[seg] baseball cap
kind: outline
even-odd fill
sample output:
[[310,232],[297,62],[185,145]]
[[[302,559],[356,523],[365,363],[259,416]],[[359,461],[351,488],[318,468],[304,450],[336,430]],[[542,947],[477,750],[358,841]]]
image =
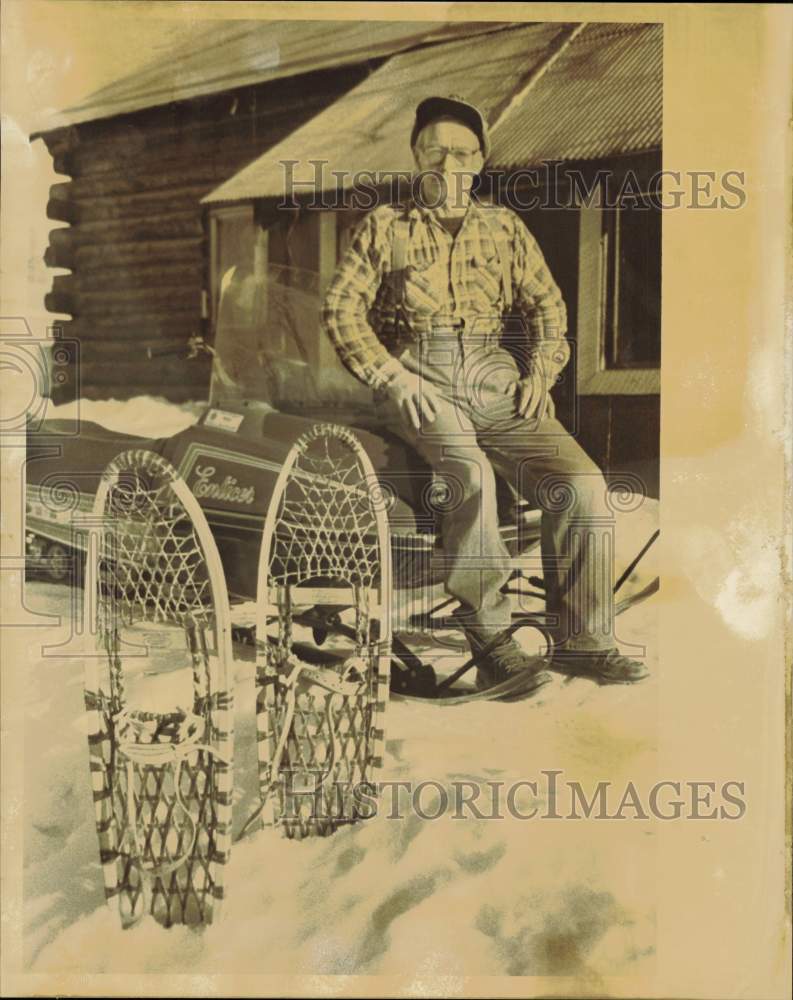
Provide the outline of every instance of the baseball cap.
[[411,147],[415,146],[418,135],[424,127],[441,118],[451,118],[461,122],[473,131],[479,139],[483,156],[487,158],[490,147],[487,123],[482,113],[476,106],[456,95],[447,97],[429,97],[421,101],[416,109],[415,121],[411,135]]

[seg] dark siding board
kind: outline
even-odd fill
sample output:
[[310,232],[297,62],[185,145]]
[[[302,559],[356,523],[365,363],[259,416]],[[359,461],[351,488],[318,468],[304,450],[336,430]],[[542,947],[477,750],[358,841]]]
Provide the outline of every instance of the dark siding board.
[[[172,336],[160,335],[152,337],[145,325],[125,338],[107,338],[97,337],[92,340],[84,337],[80,341],[81,357],[89,360],[96,354],[99,364],[113,359],[114,366],[127,364],[132,357],[149,360],[146,351],[150,348],[159,351],[172,350],[174,355],[184,347],[185,336],[183,331],[177,330]],[[151,364],[156,368],[161,362],[160,358],[152,359]]]
[[105,293],[56,290],[45,297],[45,305],[49,311],[69,314],[75,317],[104,316],[108,317],[122,315],[144,308],[158,307],[162,309],[188,309],[193,302],[200,307],[200,288],[175,286],[164,288],[160,287],[141,290],[126,290]]
[[593,396],[579,397],[578,406],[580,429],[577,439],[584,449],[603,471],[613,477],[628,473],[641,479],[648,496],[659,498],[660,396],[643,396]]
[[53,280],[52,291],[61,291],[75,295],[80,295],[103,292],[152,289],[159,286],[180,287],[201,283],[203,272],[202,262],[194,257],[184,262],[167,258],[162,263],[134,268],[80,270],[71,275],[58,275]]
[[[192,210],[207,191],[207,183],[185,185],[185,178],[183,174],[181,185],[139,194],[64,200],[60,198],[51,198],[46,210],[48,217],[57,220],[84,223],[132,219],[160,214],[166,211]],[[71,218],[65,219],[65,214]]]
[[[44,257],[51,266],[68,267],[74,272],[75,280],[80,278],[81,265],[86,265],[86,272],[106,267],[127,269],[131,274],[140,264],[150,264],[155,261],[185,265],[196,264],[201,261],[204,234],[200,219],[184,217],[177,224],[169,223],[168,232],[172,233],[184,229],[190,230],[188,235],[165,236],[162,240],[152,239],[152,234],[156,233],[158,225],[156,221],[134,228],[139,235],[140,254],[130,253],[134,245],[127,242],[131,227],[125,232],[121,226],[115,230],[116,234],[124,237],[124,243],[104,239],[91,241],[85,233],[79,234],[84,242],[78,242],[76,229],[50,232],[51,243]],[[174,243],[183,245],[179,251],[174,251]]]
[[189,171],[187,175],[184,169],[165,170],[161,168],[154,173],[145,171],[137,173],[119,169],[103,178],[76,178],[65,185],[69,190],[68,195],[50,193],[52,197],[62,200],[67,197],[81,203],[103,199],[153,196],[159,193],[183,188],[188,178],[191,183],[209,188],[216,183],[217,161],[206,161],[199,159],[189,165]]
[[[203,399],[211,370],[205,360],[186,362],[159,358],[152,361],[145,360],[145,350],[141,349],[138,356],[142,360],[133,364],[124,364],[114,358],[110,362],[104,356],[98,361],[85,357],[85,350],[81,350],[80,364],[66,371],[67,380],[53,392],[54,402],[61,402],[81,396],[94,399],[112,398],[125,399],[139,395],[164,396],[175,401]],[[129,357],[133,357],[137,346],[133,345]]]
[[601,469],[606,470],[608,458],[608,441],[609,397],[601,396],[584,396],[578,397],[576,406],[578,431],[575,436],[578,442],[584,450],[596,463]]
[[197,237],[202,235],[201,218],[199,208],[184,208],[180,211],[159,213],[146,218],[126,219],[109,222],[86,222],[64,229],[51,230],[51,240],[79,246],[89,243],[99,244],[117,242],[125,242],[163,238]]
[[49,200],[46,207],[46,217],[51,220],[73,224],[78,223],[80,216],[80,207],[78,203],[72,199],[61,195],[53,196],[51,187]]
[[63,153],[74,147],[77,140],[77,133],[76,126],[68,126],[68,127],[57,129],[42,135],[42,139],[45,143],[51,155],[55,156]]
[[659,492],[660,396],[614,396],[612,404],[611,445],[611,472],[629,472],[640,477],[644,483],[648,495],[658,498]]
[[224,165],[235,162],[241,157],[255,158],[257,152],[264,152],[282,137],[283,129],[271,128],[257,137],[241,136],[233,132],[226,136],[216,135],[209,137],[203,142],[176,142],[162,149],[148,147],[144,150],[128,149],[122,146],[100,157],[96,150],[84,150],[78,159],[76,153],[64,156],[63,172],[77,178],[91,178],[96,175],[108,178],[118,173],[120,161],[131,175],[145,174],[155,179],[161,175],[174,177],[185,164],[203,157],[205,162],[222,169]]
[[200,259],[204,236],[202,231],[201,236],[187,236],[180,239],[143,240],[136,243],[115,243],[79,246],[61,239],[56,246],[51,243],[43,257],[50,267],[68,267],[82,274],[96,271],[109,273],[113,268],[121,268],[132,273],[142,262],[149,264],[159,261],[166,262],[195,262]]
[[50,243],[45,250],[44,257],[44,261],[47,266],[51,268],[73,268],[75,264],[75,256],[73,250],[62,246],[58,247],[54,246]]
[[190,159],[186,156],[177,161],[175,165],[167,166],[160,160],[142,167],[131,164],[124,165],[122,155],[116,161],[113,170],[100,177],[78,177],[73,181],[74,189],[72,196],[80,202],[95,197],[127,196],[182,186],[188,178],[192,182],[205,184],[208,191],[230,175],[223,170],[234,170],[237,166],[244,166],[268,148],[268,143],[263,140],[255,143],[246,142],[234,147],[230,144],[210,158],[200,156]]
[[[75,183],[72,179],[63,182],[59,182],[51,185],[49,194],[51,199],[62,201],[67,201],[75,196]],[[52,149],[47,150],[52,154]]]
[[184,361],[157,359],[150,361],[142,354],[142,360],[136,360],[126,363],[118,362],[111,367],[103,361],[96,362],[81,360],[80,373],[82,378],[94,384],[114,384],[128,380],[132,386],[161,384],[163,386],[188,383],[194,384],[197,379],[209,376],[208,365],[203,361]]
[[181,335],[185,341],[192,332],[197,332],[200,321],[199,311],[193,305],[187,309],[169,309],[165,311],[156,312],[149,310],[132,311],[128,314],[116,317],[96,316],[60,321],[56,324],[62,328],[64,336],[82,342],[101,341],[108,343],[112,341],[125,342],[144,333],[148,338],[168,340]]

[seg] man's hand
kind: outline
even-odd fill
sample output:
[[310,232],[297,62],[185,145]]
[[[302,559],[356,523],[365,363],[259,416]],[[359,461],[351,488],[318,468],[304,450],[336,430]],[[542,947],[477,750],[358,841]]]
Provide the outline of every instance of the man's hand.
[[435,420],[439,406],[439,402],[433,388],[418,375],[407,370],[403,370],[389,381],[386,388],[391,399],[396,404],[402,415],[408,419],[416,430],[420,430],[422,414],[429,423]]
[[547,408],[548,398],[548,388],[544,377],[541,371],[535,370],[534,372],[507,386],[505,394],[515,397],[517,414],[525,420],[536,418],[539,422],[543,419]]

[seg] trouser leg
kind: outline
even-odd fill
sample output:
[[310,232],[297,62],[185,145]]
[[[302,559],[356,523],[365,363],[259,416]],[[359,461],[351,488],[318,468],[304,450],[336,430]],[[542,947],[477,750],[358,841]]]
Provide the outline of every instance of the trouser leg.
[[500,591],[510,574],[510,558],[499,531],[495,476],[491,463],[477,443],[475,430],[465,413],[449,399],[439,395],[439,408],[435,420],[416,431],[395,408],[386,403],[380,415],[388,429],[401,437],[416,450],[432,469],[445,497],[437,512],[442,536],[446,591],[459,600],[471,623],[499,629],[508,626],[510,618],[509,598]]
[[510,575],[509,557],[499,532],[494,469],[534,506],[542,510],[541,544],[547,610],[551,619],[553,644],[559,649],[602,650],[614,647],[613,610],[613,514],[608,505],[606,484],[601,472],[559,421],[549,418],[539,423],[515,417],[514,398],[494,391],[461,391],[461,381],[445,372],[431,379],[440,395],[440,410],[435,420],[416,432],[396,410],[391,411],[390,428],[412,444],[438,475],[447,475],[460,496],[442,520],[448,592],[474,613],[479,623],[504,628],[510,621],[509,600],[499,591]]
[[546,590],[546,607],[552,622],[551,632],[556,649],[605,650],[615,646],[613,622],[613,513],[607,504],[607,488],[602,473],[573,438],[556,419],[544,420],[538,427],[516,418],[479,435],[480,444],[500,475],[507,479],[526,500],[542,509],[541,540],[543,571]]

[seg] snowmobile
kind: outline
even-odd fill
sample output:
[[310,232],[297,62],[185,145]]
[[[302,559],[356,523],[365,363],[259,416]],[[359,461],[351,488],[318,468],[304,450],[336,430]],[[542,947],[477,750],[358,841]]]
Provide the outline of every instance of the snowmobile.
[[[104,468],[121,454],[140,448],[164,457],[176,470],[202,508],[218,549],[230,599],[236,605],[256,600],[257,570],[264,526],[278,477],[295,441],[321,422],[349,428],[365,450],[376,480],[365,485],[386,509],[390,536],[392,593],[399,610],[393,616],[391,692],[404,697],[435,698],[445,705],[488,695],[455,685],[477,661],[476,656],[443,677],[412,648],[417,637],[458,653],[465,648],[449,610],[454,599],[436,599],[444,574],[440,529],[448,496],[429,468],[406,444],[377,425],[371,394],[342,367],[318,322],[321,294],[316,273],[272,265],[259,274],[254,267],[232,266],[222,280],[210,338],[193,338],[180,356],[212,355],[210,395],[195,424],[169,437],[148,438],[111,431],[93,422],[48,418],[29,431],[27,474],[27,535],[30,566],[52,580],[78,579],[85,542],[79,519],[90,513]],[[501,533],[516,566],[508,588],[520,606],[513,616],[513,629],[529,627],[544,631],[543,590],[539,554],[541,513],[499,482]],[[344,635],[346,604],[334,602],[332,592],[296,615],[294,620],[309,630],[314,644],[304,655],[318,663],[332,654],[321,649],[331,636]],[[659,534],[651,529],[617,568],[616,592],[637,575],[637,567]],[[657,578],[615,602],[617,614],[658,590]],[[237,643],[253,642],[252,627],[238,624],[232,631]]]

